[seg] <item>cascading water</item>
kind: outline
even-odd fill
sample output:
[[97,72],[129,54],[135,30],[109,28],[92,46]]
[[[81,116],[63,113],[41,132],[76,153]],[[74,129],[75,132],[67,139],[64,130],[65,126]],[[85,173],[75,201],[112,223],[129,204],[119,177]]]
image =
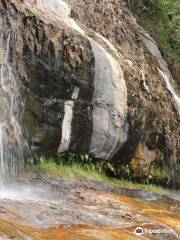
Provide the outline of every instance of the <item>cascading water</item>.
[[13,33],[9,33],[5,41],[6,49],[4,52],[3,41],[3,37],[1,36],[1,47],[0,77],[0,188],[4,187],[9,181],[12,177],[16,176],[19,171],[23,166],[24,161],[23,152],[23,134],[21,120],[22,122],[22,103],[20,93],[20,84],[13,73],[13,69],[12,64],[9,60],[10,56],[10,44]]
[[169,90],[173,97],[177,107],[178,112],[180,115],[180,98],[176,93],[171,83],[170,79],[162,70],[158,68],[158,70],[161,75],[164,79],[166,83],[167,89]]

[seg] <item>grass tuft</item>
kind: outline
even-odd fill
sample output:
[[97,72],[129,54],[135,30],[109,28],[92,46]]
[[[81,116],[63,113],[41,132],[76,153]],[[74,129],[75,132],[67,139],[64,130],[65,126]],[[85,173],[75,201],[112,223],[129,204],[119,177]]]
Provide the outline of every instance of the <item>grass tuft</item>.
[[28,170],[33,171],[38,171],[45,175],[49,176],[50,177],[54,177],[60,179],[74,180],[78,177],[83,177],[89,180],[100,181],[119,187],[125,187],[133,189],[139,189],[152,192],[159,193],[163,194],[168,193],[168,190],[162,187],[156,185],[150,184],[136,183],[138,182],[122,179],[120,179],[109,177],[104,173],[101,173],[97,170],[91,165],[81,166],[80,164],[76,163],[69,164],[61,163],[57,164],[54,160],[53,158],[48,159],[44,159],[42,158],[34,165],[28,166]]

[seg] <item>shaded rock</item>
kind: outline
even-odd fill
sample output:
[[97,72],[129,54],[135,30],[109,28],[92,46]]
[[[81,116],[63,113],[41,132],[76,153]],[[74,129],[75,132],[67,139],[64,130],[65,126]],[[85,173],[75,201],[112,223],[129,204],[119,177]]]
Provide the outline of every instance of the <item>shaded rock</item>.
[[150,151],[145,145],[141,144],[139,144],[136,149],[134,157],[131,163],[131,168],[134,174],[134,176],[140,178],[147,177],[149,172],[150,167],[152,163],[155,159],[156,158],[156,154],[155,151]]

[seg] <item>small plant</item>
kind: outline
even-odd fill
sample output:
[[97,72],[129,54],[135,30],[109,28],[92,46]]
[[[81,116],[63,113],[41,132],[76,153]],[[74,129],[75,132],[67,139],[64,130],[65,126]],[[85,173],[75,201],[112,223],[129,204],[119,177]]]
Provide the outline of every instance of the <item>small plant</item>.
[[111,163],[108,162],[107,165],[107,170],[110,171],[115,177],[116,173],[115,168],[113,167]]
[[80,158],[82,163],[84,164],[88,164],[92,163],[92,159],[89,154],[80,154]]
[[[61,154],[57,156],[53,157],[48,157],[42,156],[34,160],[34,164],[27,163],[26,170],[38,170],[48,175],[58,177],[66,177],[69,179],[73,178],[77,176],[82,176],[88,178],[101,180],[106,181],[112,181],[113,183],[121,181],[132,182],[132,185],[139,185],[143,184],[148,186],[153,184],[158,185],[165,186],[167,187],[171,185],[172,179],[169,173],[169,169],[156,164],[152,164],[148,177],[140,178],[134,177],[129,164],[119,166],[119,169],[115,168],[112,163],[102,160],[97,161],[92,158],[89,154],[80,154],[71,153],[67,154]],[[121,177],[121,180],[118,179]]]
[[122,178],[130,180],[134,179],[133,178],[133,170],[130,168],[132,168],[131,165],[133,164],[128,165],[130,164],[123,164],[125,165],[121,165],[118,172],[119,172],[118,175],[122,176]]
[[156,164],[153,164],[151,167],[150,173],[147,179],[147,183],[149,184],[150,183],[154,183],[160,185],[168,186],[172,183],[172,179],[169,173],[169,169],[166,167],[162,167]]
[[133,8],[140,21],[154,38],[156,39],[166,54],[176,61],[177,68],[180,61],[180,50],[179,46],[180,42],[180,16],[179,18],[180,7],[179,0],[148,0],[150,1],[142,0],[138,0],[136,1],[132,0],[134,4]]
[[[112,185],[119,187],[126,187],[134,189],[144,189],[144,190],[156,192],[161,193],[167,193],[167,190],[161,187],[154,185],[151,183],[147,185],[130,180],[126,179],[120,179],[113,177],[108,176],[105,172],[100,172],[97,168],[98,164],[95,164],[97,165],[91,163],[90,165],[86,164],[83,166],[79,164],[75,163],[68,164],[64,162],[67,160],[64,158],[68,156],[65,156],[61,155],[61,157],[41,157],[37,159],[35,164],[27,165],[29,166],[25,169],[29,172],[30,171],[38,171],[46,176],[54,177],[59,179],[60,178],[71,180],[75,179],[77,177],[81,177],[86,178],[92,180],[105,182]],[[107,168],[105,169],[109,168],[110,171],[114,173],[114,168],[111,164],[103,163],[104,162],[100,160],[102,169]],[[71,162],[74,157],[76,157],[74,155],[70,155],[71,157]],[[129,168],[130,167],[126,166],[128,174],[129,174]],[[86,158],[85,162],[89,157],[85,157]],[[58,158],[58,162],[57,164],[57,160]]]
[[56,157],[55,158],[55,162],[58,164],[67,164],[71,165],[74,164],[78,164],[83,166],[89,164],[91,164],[93,161],[90,155],[88,154],[80,154],[72,153],[69,153],[65,154],[60,154]]

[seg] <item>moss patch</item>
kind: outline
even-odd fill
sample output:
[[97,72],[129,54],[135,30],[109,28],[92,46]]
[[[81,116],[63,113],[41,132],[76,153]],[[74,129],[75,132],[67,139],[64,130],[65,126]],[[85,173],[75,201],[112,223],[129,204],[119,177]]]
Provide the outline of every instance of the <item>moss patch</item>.
[[170,56],[174,61],[176,69],[180,72],[180,47],[179,49],[180,41],[180,7],[179,0],[141,0],[133,1],[131,6],[133,10],[138,17],[140,21],[151,35],[155,38],[166,55]]

